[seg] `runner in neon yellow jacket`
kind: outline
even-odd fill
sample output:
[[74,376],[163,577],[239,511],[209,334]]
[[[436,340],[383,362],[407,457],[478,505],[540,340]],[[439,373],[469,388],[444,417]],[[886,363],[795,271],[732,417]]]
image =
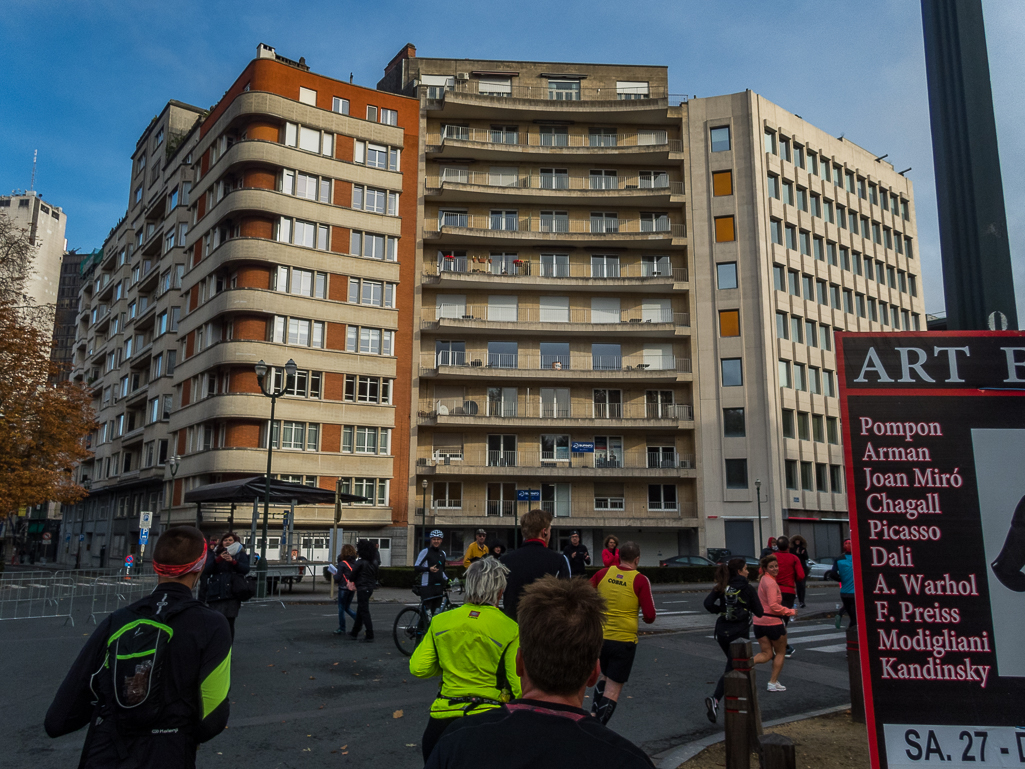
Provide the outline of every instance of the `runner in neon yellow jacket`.
[[465,576],[467,601],[464,605],[434,616],[423,640],[412,654],[409,665],[411,674],[423,678],[442,676],[438,695],[432,705],[430,719],[422,739],[422,748],[425,761],[444,730],[456,717],[488,710],[521,695],[521,684],[515,668],[518,645],[518,626],[497,607],[505,587],[508,568],[495,559],[483,559],[473,563]]

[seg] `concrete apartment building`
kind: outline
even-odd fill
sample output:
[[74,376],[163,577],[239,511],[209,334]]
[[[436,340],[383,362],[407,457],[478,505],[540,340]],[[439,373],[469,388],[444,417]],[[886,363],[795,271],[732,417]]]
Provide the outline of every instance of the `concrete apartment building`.
[[[102,426],[94,441],[95,458],[81,467],[92,488],[82,523],[83,545],[94,561],[117,561],[136,548],[139,510],[162,512],[159,524],[196,523],[213,532],[232,527],[248,536],[252,508],[187,504],[186,492],[199,486],[265,473],[268,439],[274,443],[274,477],[367,497],[368,502],[342,508],[346,538],[360,534],[377,538],[386,563],[393,548],[406,553],[410,395],[408,386],[412,341],[413,254],[416,234],[417,101],[312,74],[304,61],[292,61],[261,44],[255,57],[210,112],[172,101],[142,136],[136,151],[129,212],[110,237],[83,297],[82,362],[78,374],[94,386]],[[325,559],[333,506],[297,507],[298,550],[313,561]],[[286,361],[293,358],[299,372],[277,403],[275,427],[268,436],[269,399],[261,394],[254,365],[262,359],[270,368],[267,385],[279,386]],[[277,558],[283,510],[272,510],[271,557]],[[168,457],[179,456],[173,480]]]
[[449,552],[460,552],[481,525],[495,538],[512,543],[518,515],[538,505],[554,512],[560,542],[575,528],[594,552],[607,532],[640,542],[647,562],[699,549],[698,491],[692,381],[691,301],[682,110],[667,92],[667,68],[418,58],[410,45],[391,62],[379,87],[419,95],[424,207],[422,246],[416,257],[420,284],[415,310],[413,391],[417,400],[413,469],[421,509],[414,522],[418,529],[442,527]]
[[669,95],[665,67],[418,58],[408,45],[390,63],[378,88],[419,95],[424,207],[413,387],[418,402],[412,469],[419,503],[415,526],[445,528],[450,551],[459,551],[478,526],[509,542],[517,515],[538,504],[554,512],[559,542],[577,529],[594,552],[609,532],[641,543],[644,562],[719,547],[757,555],[759,536],[802,533],[821,555],[836,553],[848,529],[832,333],[839,330],[907,330],[924,328],[911,183],[882,159],[844,139],[837,139],[751,92],[690,100]]
[[67,216],[61,208],[46,203],[37,191],[14,191],[10,196],[0,196],[0,211],[8,216],[17,228],[25,230],[35,251],[31,265],[31,272],[26,285],[25,295],[35,306],[55,305],[57,301],[62,259],[66,249],[65,235]]
[[74,350],[79,322],[80,291],[82,283],[83,262],[100,256],[100,250],[88,253],[71,250],[64,253],[61,261],[54,322],[53,339],[54,344],[50,359],[60,367],[58,381],[69,381],[74,360]]

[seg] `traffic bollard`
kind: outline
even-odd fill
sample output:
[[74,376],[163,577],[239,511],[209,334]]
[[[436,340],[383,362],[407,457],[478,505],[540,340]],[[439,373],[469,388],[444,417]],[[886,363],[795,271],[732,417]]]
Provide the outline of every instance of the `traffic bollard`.
[[853,723],[866,723],[865,710],[860,661],[860,654],[858,633],[856,627],[848,627],[846,634],[847,657],[851,703],[851,715]]
[[749,706],[749,680],[747,674],[737,671],[731,671],[725,675],[725,735],[726,769],[749,769],[752,744]]

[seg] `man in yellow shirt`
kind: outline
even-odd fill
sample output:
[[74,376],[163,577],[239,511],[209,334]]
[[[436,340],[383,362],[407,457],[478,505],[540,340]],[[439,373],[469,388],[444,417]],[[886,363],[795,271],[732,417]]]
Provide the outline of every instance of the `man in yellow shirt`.
[[464,569],[468,569],[471,563],[484,557],[489,554],[489,548],[484,544],[486,537],[486,531],[483,529],[477,529],[475,536],[475,541],[469,545],[465,552],[463,563]]
[[653,623],[656,615],[649,580],[637,571],[640,554],[639,546],[631,541],[620,546],[620,564],[612,565],[595,574],[590,581],[606,604],[603,628],[603,643],[600,656],[601,677],[594,689],[592,711],[605,725],[609,721],[615,709],[622,689],[631,671],[638,640],[638,610],[642,613],[646,624]]

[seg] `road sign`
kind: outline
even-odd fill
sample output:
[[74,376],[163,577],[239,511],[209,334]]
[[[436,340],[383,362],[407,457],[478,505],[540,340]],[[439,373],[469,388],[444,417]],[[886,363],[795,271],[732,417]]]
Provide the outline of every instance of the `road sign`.
[[84,534],[80,534],[79,537],[79,542],[83,542],[85,538]]
[[50,541],[52,536],[50,532],[44,532],[41,537],[43,541]]
[[593,442],[583,442],[573,441],[571,449],[573,453],[594,453],[595,447]]
[[[1025,479],[1020,461],[1025,452],[1025,332],[838,333],[836,344],[857,607],[861,670],[873,769],[891,769],[938,764],[954,767],[1020,763],[1023,747],[1020,716],[1007,704],[1025,699],[1025,659],[1020,652],[1025,623],[1022,600],[1025,589]],[[839,472],[830,485],[837,489]]]
[[129,566],[133,565],[134,559],[134,555],[130,554],[125,556],[125,564]]
[[143,529],[140,531],[139,542],[140,545],[144,545],[148,543],[149,533],[149,529]]
[[540,490],[517,490],[517,501],[540,501]]
[[152,519],[153,513],[150,511],[140,511],[140,529],[148,529],[152,527]]

